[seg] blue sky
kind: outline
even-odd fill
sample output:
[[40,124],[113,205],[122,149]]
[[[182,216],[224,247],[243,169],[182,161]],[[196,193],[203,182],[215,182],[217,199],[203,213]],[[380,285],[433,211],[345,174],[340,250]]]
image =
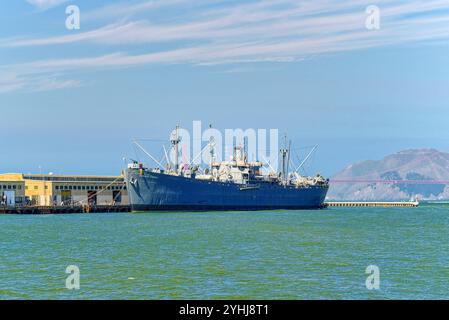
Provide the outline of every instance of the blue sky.
[[[448,152],[449,83],[449,1],[344,1],[330,0],[296,1],[291,0],[265,1],[183,0],[121,1],[16,0],[0,2],[0,99],[2,150],[0,157],[0,172],[38,172],[41,165],[43,172],[97,174],[117,174],[123,166],[122,156],[135,156],[130,141],[134,137],[166,139],[176,122],[189,128],[195,119],[219,128],[277,128],[288,133],[298,148],[315,144],[321,146],[307,170],[331,175],[351,163],[366,159],[376,159],[401,149],[432,147]],[[78,31],[65,29],[66,6],[76,4],[81,10],[81,27]],[[366,7],[374,4],[380,8],[380,30],[365,29]]]

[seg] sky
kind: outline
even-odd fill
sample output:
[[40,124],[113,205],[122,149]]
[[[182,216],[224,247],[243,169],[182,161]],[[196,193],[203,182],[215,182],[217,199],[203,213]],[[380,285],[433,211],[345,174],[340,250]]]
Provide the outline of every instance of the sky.
[[[352,163],[368,159],[379,159],[391,153],[410,148],[433,148],[449,152],[449,133],[447,122],[449,115],[449,4],[447,0],[406,1],[278,0],[265,1],[201,0],[153,0],[111,1],[18,0],[0,2],[0,133],[3,148],[0,154],[0,172],[49,172],[69,174],[118,174],[124,166],[123,157],[138,158],[131,142],[133,138],[167,140],[175,124],[191,129],[194,119],[218,128],[275,128],[291,137],[299,158],[304,157],[309,147],[318,143],[319,147],[305,169],[310,175],[318,172],[330,176]],[[80,10],[80,28],[71,30],[66,27],[66,8],[75,4]],[[380,9],[379,28],[366,28],[367,7],[373,5]],[[161,145],[150,141],[146,147],[158,154]]]

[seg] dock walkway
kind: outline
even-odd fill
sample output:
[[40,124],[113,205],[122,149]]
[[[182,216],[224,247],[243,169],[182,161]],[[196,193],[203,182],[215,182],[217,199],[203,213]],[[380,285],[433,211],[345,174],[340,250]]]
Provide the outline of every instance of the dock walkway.
[[104,213],[127,212],[131,212],[131,207],[126,205],[99,205],[97,206],[13,206],[15,207],[1,206],[0,209],[0,214],[60,214],[83,213]]
[[[92,213],[108,213],[131,212],[131,206],[127,205],[101,205],[97,206],[17,206],[13,207],[5,206],[0,206],[0,214],[69,214]],[[418,207],[420,202],[357,202],[347,201],[343,202],[332,201],[324,203],[326,207]]]

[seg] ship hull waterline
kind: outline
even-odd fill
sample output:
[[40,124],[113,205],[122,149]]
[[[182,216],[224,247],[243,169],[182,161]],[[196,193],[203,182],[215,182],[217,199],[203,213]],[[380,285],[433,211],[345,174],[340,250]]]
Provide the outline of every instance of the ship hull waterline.
[[187,211],[236,211],[287,210],[322,209],[326,207],[324,202],[329,186],[314,186],[297,188],[292,186],[285,187],[275,183],[259,183],[249,187],[240,184],[202,180],[154,172],[146,171],[141,175],[138,170],[128,170],[125,177],[131,205],[132,212]]

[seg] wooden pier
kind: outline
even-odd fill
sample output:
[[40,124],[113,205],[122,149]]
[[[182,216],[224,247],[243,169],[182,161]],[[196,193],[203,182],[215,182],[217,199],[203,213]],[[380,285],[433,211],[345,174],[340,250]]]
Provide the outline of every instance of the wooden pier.
[[332,201],[325,204],[329,207],[417,207],[419,206],[419,202],[415,201],[403,202],[366,202],[348,201],[342,202]]
[[0,214],[71,214],[94,213],[108,213],[127,212],[131,212],[131,207],[126,205],[99,205],[97,206],[17,206],[13,207],[3,206],[0,207]]
[[[100,205],[96,206],[17,206],[13,207],[5,206],[0,206],[0,214],[72,214],[95,213],[112,213],[131,212],[131,206],[127,205]],[[325,207],[418,207],[420,202],[357,202],[347,201],[343,202],[331,201],[325,203]]]

